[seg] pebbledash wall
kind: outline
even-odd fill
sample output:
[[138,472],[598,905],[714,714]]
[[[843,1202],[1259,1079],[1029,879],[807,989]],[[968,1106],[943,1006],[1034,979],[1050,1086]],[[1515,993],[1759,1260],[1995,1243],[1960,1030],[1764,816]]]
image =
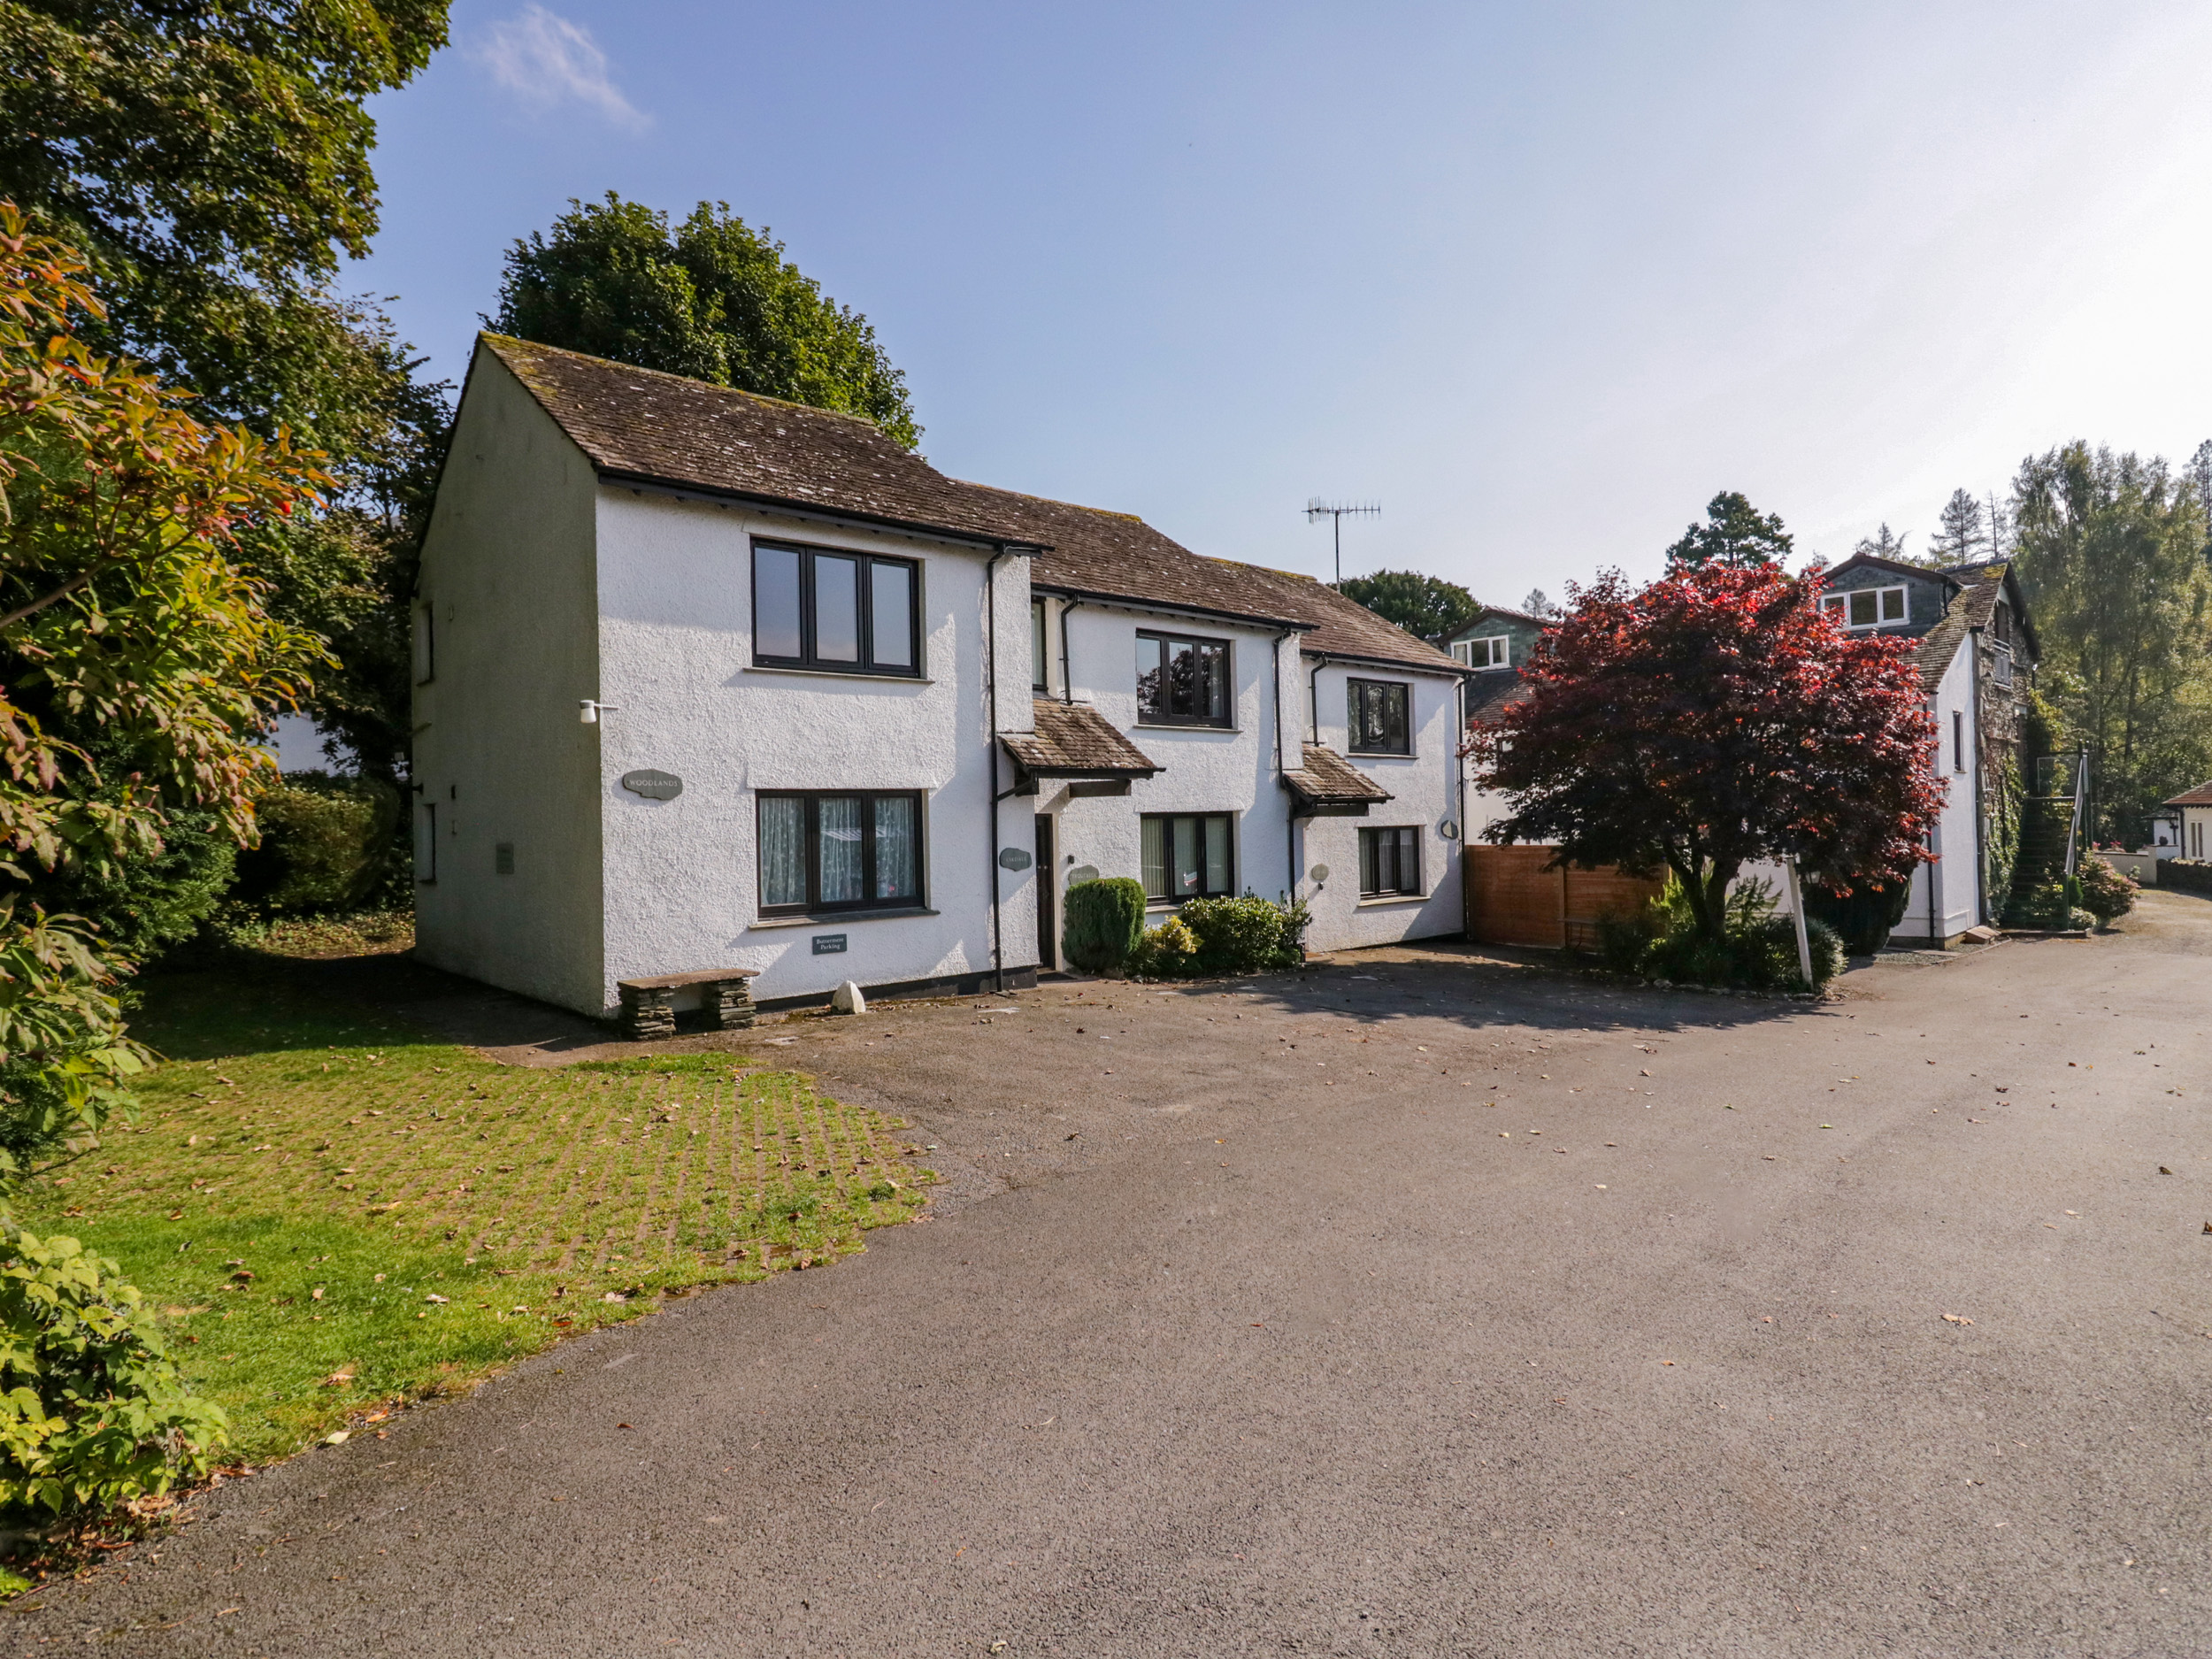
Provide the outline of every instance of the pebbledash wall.
[[[1234,813],[1233,887],[1272,898],[1286,891],[1289,866],[1286,835],[1290,802],[1279,781],[1279,753],[1299,754],[1295,634],[1185,611],[1142,611],[1087,601],[1070,611],[1065,619],[1066,655],[1078,703],[1089,705],[1162,769],[1155,777],[1133,780],[1129,795],[1082,798],[1065,785],[1044,780],[1031,808],[1055,819],[1056,887],[1064,893],[1071,871],[1094,870],[1102,876],[1141,879],[1141,816],[1148,813]],[[1233,728],[1140,724],[1136,689],[1135,634],[1141,629],[1199,634],[1230,641]],[[1054,657],[1048,695],[1064,696],[1064,664],[1057,659],[1062,602],[1048,601]]]
[[[1462,762],[1458,756],[1460,693],[1457,679],[1393,666],[1308,658],[1304,664],[1309,718],[1317,716],[1316,741],[1338,752],[1393,795],[1392,801],[1373,804],[1365,818],[1319,817],[1302,821],[1299,868],[1315,921],[1308,937],[1314,949],[1335,949],[1461,933],[1464,926],[1460,833]],[[1349,749],[1348,681],[1354,679],[1405,682],[1411,687],[1411,756],[1360,754]],[[1362,899],[1360,893],[1359,830],[1363,827],[1419,827],[1422,895]],[[1317,886],[1309,879],[1316,865],[1326,865],[1328,879]]]
[[[1443,832],[1457,829],[1456,678],[1392,666],[1325,662],[1301,654],[1302,634],[1180,611],[1153,611],[1085,600],[1065,615],[1065,664],[1061,660],[1062,600],[1048,599],[1048,687],[1037,695],[1064,697],[1071,677],[1076,702],[1092,706],[1162,769],[1155,777],[1133,780],[1128,795],[1086,796],[1046,780],[1030,806],[1054,819],[1055,885],[1063,898],[1073,872],[1141,878],[1141,816],[1156,813],[1234,814],[1233,889],[1275,900],[1294,894],[1307,900],[1314,916],[1306,945],[1325,951],[1462,931],[1458,845]],[[1348,679],[1401,680],[1410,687],[1414,732],[1411,756],[1349,757],[1394,797],[1371,808],[1369,817],[1296,819],[1280,772],[1301,764],[1302,743],[1316,741],[1346,753]],[[1230,641],[1233,726],[1225,729],[1141,722],[1135,688],[1135,638],[1140,630],[1175,631]],[[1424,895],[1361,900],[1357,833],[1361,826],[1421,827]],[[1312,722],[1317,688],[1322,718],[1317,738]],[[1325,882],[1310,879],[1317,864],[1328,868]],[[1173,907],[1155,903],[1156,922]]]
[[[692,496],[603,482],[549,416],[497,363],[480,356],[424,555],[418,605],[434,632],[416,705],[419,858],[434,836],[434,860],[419,870],[418,954],[436,966],[595,1015],[612,1011],[618,979],[703,966],[753,966],[757,999],[823,994],[846,978],[877,985],[973,976],[993,967],[992,884],[1000,887],[1006,968],[1017,981],[1035,971],[1034,872],[1002,870],[990,835],[993,748],[985,659],[987,591],[995,590],[1000,730],[1030,730],[1027,562],[930,538],[854,530]],[[921,562],[925,668],[919,681],[755,668],[750,662],[750,544],[754,536],[893,554]],[[755,794],[758,789],[911,789],[923,791],[925,914],[759,921]],[[621,787],[624,774],[646,768],[682,779],[674,800],[650,800]],[[1000,805],[1001,845],[1027,849],[1032,826],[1019,802]],[[578,719],[582,698],[613,705],[595,726]],[[843,951],[818,956],[814,939],[842,935]]]

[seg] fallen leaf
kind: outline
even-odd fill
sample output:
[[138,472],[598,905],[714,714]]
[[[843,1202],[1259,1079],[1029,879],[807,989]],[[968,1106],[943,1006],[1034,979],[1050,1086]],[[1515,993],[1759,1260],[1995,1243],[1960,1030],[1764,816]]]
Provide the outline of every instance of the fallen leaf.
[[432,1303],[443,1304],[449,1302],[450,1299],[443,1295],[433,1293],[426,1295],[426,1302]]
[[326,1387],[342,1387],[353,1381],[357,1373],[353,1367],[348,1366],[330,1374],[322,1379],[321,1386]]
[[1971,1318],[1949,1313],[1943,1313],[1940,1317],[1946,1322],[1962,1326],[1970,1326],[1975,1323]]
[[2168,1166],[2162,1165],[2158,1167],[2158,1172],[2162,1175],[2171,1175],[2174,1171]]
[[332,1446],[337,1446],[345,1443],[349,1438],[349,1431],[341,1430],[326,1436],[323,1443]]
[[319,1301],[324,1298],[325,1287],[318,1286],[312,1289],[311,1294],[311,1300]]

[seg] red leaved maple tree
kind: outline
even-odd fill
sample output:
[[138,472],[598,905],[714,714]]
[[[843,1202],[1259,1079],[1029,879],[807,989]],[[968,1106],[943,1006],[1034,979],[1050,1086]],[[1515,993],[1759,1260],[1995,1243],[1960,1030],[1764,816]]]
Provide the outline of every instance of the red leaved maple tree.
[[1563,864],[1677,875],[1701,932],[1717,939],[1724,930],[1728,887],[1747,863],[1793,856],[1809,879],[1904,878],[1927,856],[1923,845],[1943,803],[1946,785],[1932,764],[1936,733],[1907,639],[1848,634],[1818,610],[1822,567],[1792,577],[1778,566],[1682,568],[1638,591],[1612,572],[1587,588],[1570,587],[1571,612],[1533,648],[1516,700],[1469,731],[1476,787],[1506,795],[1512,810],[1483,832],[1486,841],[1556,845]]

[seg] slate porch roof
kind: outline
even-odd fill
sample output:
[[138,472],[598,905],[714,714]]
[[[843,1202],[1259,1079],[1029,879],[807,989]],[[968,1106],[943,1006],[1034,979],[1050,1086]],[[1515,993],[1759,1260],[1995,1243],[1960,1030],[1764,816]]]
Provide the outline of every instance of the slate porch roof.
[[1161,769],[1092,707],[1040,697],[1033,700],[1035,733],[1001,733],[1001,742],[1025,771],[1037,776],[1071,778],[1149,777]]
[[1321,808],[1362,807],[1391,800],[1393,796],[1342,757],[1323,745],[1302,744],[1302,766],[1283,772],[1282,781],[1302,805]]

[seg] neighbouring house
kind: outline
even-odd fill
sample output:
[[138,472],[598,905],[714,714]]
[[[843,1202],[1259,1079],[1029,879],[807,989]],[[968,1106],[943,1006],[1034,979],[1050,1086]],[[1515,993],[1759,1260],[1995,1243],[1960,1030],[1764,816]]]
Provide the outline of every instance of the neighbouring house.
[[[2177,829],[2170,853],[2161,847],[2162,855],[2201,861],[2212,858],[2212,780],[2163,802],[2177,817]],[[2160,820],[2162,824],[2176,820]]]
[[1311,580],[1194,555],[1135,518],[950,480],[864,420],[489,334],[474,353],[425,542],[415,604],[415,795],[419,954],[437,966],[595,1015],[613,1010],[619,981],[710,970],[749,969],[757,1001],[817,1000],[847,978],[873,990],[960,991],[1025,984],[1057,962],[1061,895],[1092,872],[1140,879],[1160,912],[1192,896],[1248,892],[1308,901],[1310,948],[1325,949],[1458,931],[1463,665]]
[[[2037,657],[2036,641],[2016,579],[2005,561],[1934,569],[1861,554],[1830,570],[1819,603],[1847,631],[1893,634],[1916,641],[1913,654],[1939,740],[1930,759],[1950,784],[1941,818],[1929,841],[1934,861],[1917,870],[1895,941],[1949,945],[1972,926],[1998,920],[2016,865],[2043,857],[2047,820],[2026,814],[2021,745],[2024,711]],[[1491,606],[1442,643],[1475,664],[1467,695],[1472,718],[1494,714],[1520,695],[1520,670],[1544,620]],[[1528,926],[1524,891],[1535,878],[1502,859],[1494,880],[1478,876],[1478,887],[1495,887],[1519,927]],[[1478,843],[1482,830],[1509,810],[1503,798],[1471,791],[1465,814],[1470,848],[1488,857]],[[1782,890],[1784,873],[1778,865],[1761,864],[1743,872]],[[1567,936],[1588,921],[1563,896]],[[1611,890],[1592,882],[1588,905],[1610,900]],[[1471,932],[1485,932],[1481,919],[1471,916]],[[1502,653],[1503,666],[1486,665]]]
[[1477,671],[1517,669],[1525,663],[1536,641],[1551,624],[1549,618],[1500,606],[1485,605],[1471,620],[1434,641],[1457,662]]
[[2039,650],[2025,603],[2009,562],[2002,560],[1934,569],[1862,553],[1830,570],[1820,603],[1845,629],[1909,637],[1938,740],[1931,761],[1949,785],[1944,808],[1928,842],[1932,862],[1922,864],[1913,878],[1905,916],[1891,935],[1896,941],[1947,947],[1970,928],[2000,921],[2016,872],[2037,872],[2064,847],[2048,848],[2049,817],[2029,813],[2022,747],[2024,719]]

